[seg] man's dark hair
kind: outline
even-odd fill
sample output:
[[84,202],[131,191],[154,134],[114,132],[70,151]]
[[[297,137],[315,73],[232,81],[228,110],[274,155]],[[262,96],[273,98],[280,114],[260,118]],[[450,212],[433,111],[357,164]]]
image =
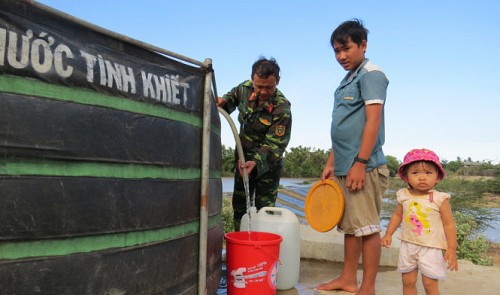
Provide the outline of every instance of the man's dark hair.
[[331,44],[333,48],[335,41],[343,46],[348,43],[350,39],[359,46],[360,46],[363,40],[367,41],[367,36],[369,31],[363,25],[362,21],[358,19],[354,19],[352,20],[346,21],[339,25],[334,31],[331,36]]
[[260,78],[264,78],[265,79],[273,75],[278,79],[279,79],[280,72],[280,68],[275,59],[273,58],[268,59],[264,57],[261,57],[253,64],[252,69],[251,78],[253,78],[255,74],[256,75]]

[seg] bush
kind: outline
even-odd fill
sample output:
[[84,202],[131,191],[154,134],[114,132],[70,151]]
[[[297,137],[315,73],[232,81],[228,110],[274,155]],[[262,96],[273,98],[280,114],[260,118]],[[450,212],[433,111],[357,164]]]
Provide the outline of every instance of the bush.
[[223,197],[222,212],[222,220],[224,227],[224,233],[233,232],[234,230],[233,212],[232,205],[232,199],[227,197]]
[[473,215],[455,211],[454,215],[457,231],[457,257],[460,259],[465,259],[479,265],[492,266],[492,259],[488,256],[489,244],[488,240],[482,235],[474,236],[474,232],[479,226]]

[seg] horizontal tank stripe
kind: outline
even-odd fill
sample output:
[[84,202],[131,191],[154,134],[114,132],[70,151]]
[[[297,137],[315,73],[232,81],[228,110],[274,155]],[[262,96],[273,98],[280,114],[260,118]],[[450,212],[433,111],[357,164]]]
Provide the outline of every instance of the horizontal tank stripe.
[[[149,104],[133,100],[107,95],[92,91],[76,88],[67,87],[46,83],[33,79],[24,78],[10,75],[0,75],[0,92],[5,92],[23,95],[42,97],[88,105],[104,107],[136,113],[168,119],[185,123],[200,128],[202,127],[202,118],[188,113],[180,112],[168,107]],[[215,126],[211,126],[213,132],[220,136],[220,130]]]
[[[26,242],[16,242],[0,243],[0,264],[3,260],[10,259],[22,259],[38,257],[58,256],[79,253],[86,253],[116,248],[133,247],[155,243],[163,242],[188,236],[199,232],[199,221],[194,221],[189,223],[158,229],[137,232],[119,233],[52,240],[41,240]],[[208,226],[213,227],[222,221],[220,214],[208,218]]]
[[[25,159],[21,160],[5,159],[0,159],[0,175],[33,175],[54,176],[77,177],[105,177],[131,179],[150,178],[173,179],[192,179],[201,177],[200,168],[161,167],[152,165],[134,164],[104,163],[58,161],[36,160],[31,160]],[[210,177],[215,178],[220,178],[220,171],[210,171]]]

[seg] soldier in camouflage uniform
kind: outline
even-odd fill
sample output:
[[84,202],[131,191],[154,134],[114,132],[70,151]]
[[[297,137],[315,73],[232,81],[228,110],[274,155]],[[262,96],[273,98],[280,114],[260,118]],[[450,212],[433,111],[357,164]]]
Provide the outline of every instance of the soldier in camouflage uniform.
[[234,220],[235,230],[239,231],[241,218],[247,212],[246,197],[241,170],[245,168],[249,177],[250,196],[255,196],[255,203],[257,210],[263,207],[275,205],[283,163],[283,154],[290,140],[292,121],[290,103],[281,92],[276,88],[280,78],[279,74],[280,68],[274,59],[259,58],[252,66],[251,80],[246,81],[233,88],[221,98],[218,98],[218,106],[230,113],[238,107],[239,115],[240,131],[239,135],[241,142],[246,163],[238,162],[238,156],[236,152],[235,182],[232,202],[234,213]]

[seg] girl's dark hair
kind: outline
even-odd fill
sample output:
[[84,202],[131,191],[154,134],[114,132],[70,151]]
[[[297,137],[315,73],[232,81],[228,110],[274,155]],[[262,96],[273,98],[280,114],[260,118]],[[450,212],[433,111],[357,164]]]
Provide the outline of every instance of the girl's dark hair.
[[359,46],[360,46],[363,40],[367,41],[367,36],[369,31],[363,25],[362,21],[358,19],[354,19],[352,20],[346,21],[339,25],[334,31],[331,36],[331,40],[330,41],[333,48],[335,42],[340,43],[342,46],[348,43],[350,39]]
[[268,59],[264,57],[261,57],[253,64],[252,69],[251,77],[253,78],[255,74],[256,75],[261,78],[269,78],[267,77],[274,75],[278,80],[280,73],[280,68],[275,59],[273,58]]

